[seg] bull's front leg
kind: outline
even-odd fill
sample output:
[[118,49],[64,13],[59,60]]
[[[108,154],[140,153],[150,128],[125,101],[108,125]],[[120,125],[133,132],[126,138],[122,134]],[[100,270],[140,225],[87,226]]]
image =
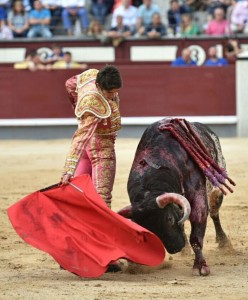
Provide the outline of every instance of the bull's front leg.
[[210,270],[203,256],[202,250],[203,248],[203,243],[206,229],[208,212],[208,206],[207,202],[206,197],[201,197],[197,195],[192,204],[191,210],[191,214],[190,218],[191,226],[190,243],[195,254],[195,258],[193,268],[193,275],[199,275],[206,276],[210,274]]

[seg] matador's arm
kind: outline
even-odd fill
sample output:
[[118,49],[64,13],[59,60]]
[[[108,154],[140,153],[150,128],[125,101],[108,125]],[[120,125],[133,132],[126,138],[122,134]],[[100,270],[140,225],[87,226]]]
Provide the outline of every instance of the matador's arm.
[[85,113],[82,119],[80,119],[79,127],[78,128],[74,134],[72,140],[70,149],[68,154],[66,158],[63,175],[66,174],[74,175],[76,168],[81,156],[94,132],[100,119],[90,113]]

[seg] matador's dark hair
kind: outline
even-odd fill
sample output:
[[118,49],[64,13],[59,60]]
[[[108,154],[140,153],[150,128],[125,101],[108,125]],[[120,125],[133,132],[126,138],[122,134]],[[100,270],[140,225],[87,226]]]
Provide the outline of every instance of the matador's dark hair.
[[109,91],[113,89],[118,89],[122,87],[122,81],[121,76],[119,70],[115,67],[111,65],[107,65],[98,72],[96,79],[96,84],[98,84],[100,88],[104,90]]

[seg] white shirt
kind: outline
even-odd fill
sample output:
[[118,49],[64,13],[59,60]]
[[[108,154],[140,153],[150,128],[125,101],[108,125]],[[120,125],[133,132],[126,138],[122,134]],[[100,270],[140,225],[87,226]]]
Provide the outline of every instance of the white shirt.
[[85,5],[85,0],[61,0],[61,6],[64,7],[84,7]]
[[46,5],[51,6],[61,6],[61,0],[41,0],[42,4],[46,6]]
[[123,25],[125,25],[131,27],[135,26],[137,25],[138,9],[134,6],[130,5],[127,9],[122,5],[120,6],[119,6],[114,10],[111,25],[111,27],[115,27],[117,25],[117,21],[116,20],[118,15],[121,15],[123,18]]
[[4,6],[8,4],[10,1],[11,0],[0,0],[0,5],[4,5]]

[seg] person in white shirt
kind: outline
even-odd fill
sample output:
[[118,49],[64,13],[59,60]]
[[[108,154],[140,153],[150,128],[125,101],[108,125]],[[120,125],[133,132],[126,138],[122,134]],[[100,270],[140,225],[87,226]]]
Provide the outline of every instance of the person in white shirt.
[[122,16],[123,18],[123,25],[128,26],[133,34],[136,30],[137,21],[138,15],[138,10],[135,6],[131,5],[131,0],[122,0],[122,4],[116,8],[113,12],[111,27],[116,27],[117,25],[117,16]]
[[88,15],[87,11],[85,7],[85,0],[61,0],[62,12],[62,19],[64,27],[67,32],[68,35],[72,35],[72,27],[71,16],[78,16],[80,19],[81,25],[85,34],[88,30],[89,24]]

